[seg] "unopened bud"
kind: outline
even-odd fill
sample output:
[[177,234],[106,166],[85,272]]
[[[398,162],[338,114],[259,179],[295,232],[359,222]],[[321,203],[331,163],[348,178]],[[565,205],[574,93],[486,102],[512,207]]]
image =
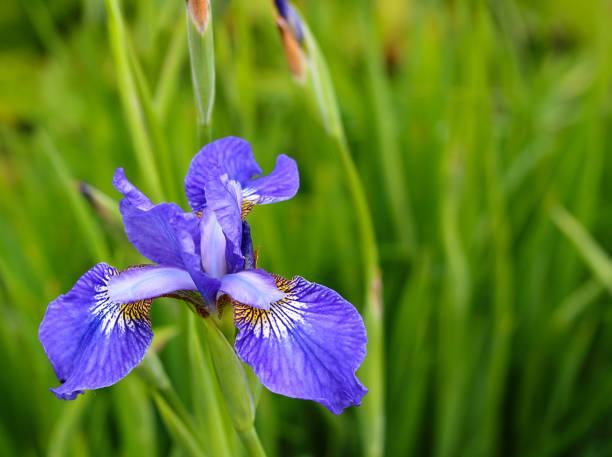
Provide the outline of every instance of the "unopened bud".
[[285,20],[295,39],[301,44],[304,40],[304,32],[302,24],[302,20],[297,12],[290,3],[285,0],[275,0],[274,2],[278,14]]
[[280,33],[282,40],[285,54],[289,68],[294,77],[300,82],[304,82],[306,71],[306,57],[302,48],[285,19],[281,15],[277,16],[276,23]]
[[190,12],[191,17],[197,28],[200,34],[203,35],[208,27],[210,13],[210,0],[187,0],[188,4],[188,8]]
[[85,182],[81,181],[77,181],[75,184],[80,193],[88,202],[93,208],[108,224],[112,225],[121,224],[121,217],[118,210],[118,203],[113,199],[96,188]]
[[299,15],[289,2],[285,0],[274,0],[274,4],[276,11],[276,23],[282,39],[284,50],[289,68],[291,72],[298,81],[304,82],[305,78],[307,59],[303,48],[304,36],[304,31],[302,21]]

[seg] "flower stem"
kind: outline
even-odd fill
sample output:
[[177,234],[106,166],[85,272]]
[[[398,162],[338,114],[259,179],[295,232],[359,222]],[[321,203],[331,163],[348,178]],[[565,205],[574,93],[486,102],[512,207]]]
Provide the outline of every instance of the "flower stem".
[[366,457],[378,457],[383,455],[385,430],[384,387],[384,330],[382,318],[383,313],[382,288],[382,282],[378,256],[378,251],[373,224],[363,186],[342,130],[337,135],[333,135],[337,142],[342,166],[345,171],[350,194],[355,205],[356,217],[360,235],[360,241],[363,260],[365,291],[364,321],[368,334],[368,354],[360,370],[362,380],[369,390],[361,408],[358,412],[364,437],[363,444]]
[[362,380],[370,390],[358,412],[362,432],[365,455],[369,457],[378,457],[384,455],[385,419],[384,399],[385,395],[384,368],[384,338],[382,288],[382,282],[374,226],[363,185],[347,142],[334,88],[326,61],[314,37],[305,23],[303,25],[305,40],[310,59],[310,87],[319,107],[325,129],[332,138],[336,141],[342,167],[346,175],[348,189],[355,208],[355,216],[359,231],[364,283],[364,321],[368,334],[368,355],[359,371]]
[[252,427],[244,431],[240,432],[240,437],[250,457],[266,457],[265,452],[254,427]]
[[186,15],[188,44],[195,105],[197,113],[198,142],[210,140],[211,132],[212,112],[215,96],[215,61],[213,35],[210,5],[207,0],[195,0],[186,3]]
[[[363,257],[364,277],[367,280],[373,277],[378,269],[378,252],[373,224],[363,186],[343,133],[334,136],[337,143],[341,161],[344,170],[346,174],[347,182],[352,199],[355,206],[357,223],[359,228],[361,249]],[[367,283],[366,287],[370,288]]]
[[376,25],[373,2],[369,0],[362,0],[361,26],[363,31],[365,59],[367,73],[371,92],[374,123],[374,131],[376,136],[382,174],[384,179],[382,181],[387,193],[391,219],[395,226],[396,236],[403,247],[411,253],[415,251],[415,235],[408,187],[404,181],[405,168],[397,134],[396,118],[394,116],[390,84],[385,72],[382,49]]

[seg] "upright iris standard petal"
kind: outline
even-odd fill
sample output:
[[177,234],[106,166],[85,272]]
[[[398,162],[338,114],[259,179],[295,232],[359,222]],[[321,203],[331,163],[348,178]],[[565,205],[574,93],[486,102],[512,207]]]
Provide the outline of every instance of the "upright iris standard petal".
[[211,277],[202,271],[201,257],[198,245],[191,235],[185,231],[179,231],[178,237],[181,245],[184,265],[191,276],[198,290],[206,302],[212,313],[216,308],[216,298],[220,285],[220,281],[216,278]]
[[220,292],[227,294],[237,302],[246,303],[253,307],[263,309],[269,309],[271,304],[285,297],[285,293],[277,288],[275,280],[273,276],[261,269],[254,270],[246,270],[231,274],[225,275],[221,280]]
[[115,175],[114,183],[118,191],[124,192],[125,198],[120,201],[120,208],[127,237],[134,247],[145,257],[156,263],[171,265],[182,267],[183,263],[181,244],[178,238],[178,231],[186,231],[199,241],[199,224],[197,216],[191,213],[184,213],[180,207],[173,203],[163,203],[154,205],[134,186],[125,178],[122,169],[118,169]]
[[240,216],[244,219],[254,205],[270,203],[289,199],[295,195],[299,186],[299,178],[297,166],[294,160],[283,154],[278,157],[274,171],[268,176],[252,179],[256,175],[261,174],[261,170],[255,161],[248,141],[233,137],[228,137],[213,142],[204,147],[193,159],[185,180],[185,189],[191,208],[196,212],[201,211],[205,206],[213,209],[229,240],[234,244],[240,241],[236,234],[236,219]]
[[207,274],[215,278],[220,278],[227,273],[226,248],[226,239],[222,229],[216,218],[214,211],[204,208],[200,220],[201,246],[202,267]]
[[187,174],[185,178],[185,187],[187,198],[191,207],[194,212],[201,211],[207,201],[207,185],[210,180],[226,175],[228,179],[240,183],[248,181],[251,177],[263,173],[253,157],[250,144],[246,140],[235,137],[227,137],[212,142],[203,147],[192,160]]
[[209,181],[206,189],[208,198],[208,202],[206,207],[214,212],[217,220],[226,238],[228,249],[233,257],[241,258],[241,212],[242,196],[240,183],[229,179],[224,175],[218,178],[214,177]]
[[128,374],[143,358],[153,338],[149,317],[150,302],[155,296],[186,288],[196,289],[188,273],[173,267],[152,266],[120,272],[108,264],[100,263],[84,274],[67,294],[60,296],[49,304],[39,330],[39,338],[61,384],[57,389],[51,389],[59,399],[72,399],[87,389],[96,389],[113,384]]
[[299,175],[296,161],[287,156],[282,154],[277,157],[275,169],[269,175],[252,180],[248,182],[243,190],[243,198],[255,204],[267,204],[290,199],[294,197],[299,188]]
[[365,358],[367,337],[362,318],[354,307],[333,290],[296,276],[290,281],[276,276],[277,287],[287,293],[286,298],[271,305],[269,310],[258,309],[242,304],[234,304],[234,320],[239,332],[235,344],[237,353],[244,362],[250,365],[264,385],[271,391],[290,397],[313,400],[322,404],[335,414],[341,413],[343,409],[351,405],[359,405],[367,390],[355,376],[355,372]]

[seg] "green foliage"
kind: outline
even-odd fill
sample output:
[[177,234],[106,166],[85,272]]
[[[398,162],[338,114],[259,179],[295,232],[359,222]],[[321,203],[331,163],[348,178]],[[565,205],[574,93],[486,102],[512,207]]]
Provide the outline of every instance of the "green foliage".
[[[383,391],[386,415],[380,419],[364,400],[364,413],[353,408],[336,417],[314,403],[280,397],[262,389],[254,422],[268,456],[350,456],[375,454],[358,424],[375,423],[384,433],[386,456],[606,456],[612,454],[612,334],[611,329],[612,165],[606,152],[612,148],[612,9],[606,0],[564,1],[415,2],[400,0],[346,2],[296,1],[327,62],[346,136],[372,215],[382,271],[384,360],[376,360],[385,388],[369,385],[372,397]],[[120,267],[142,262],[116,225],[81,198],[75,182],[86,181],[102,196],[119,199],[110,182],[118,166],[151,197],[176,200],[186,207],[182,181],[191,157],[199,148],[183,0],[66,0],[18,2],[0,2],[0,342],[2,349],[0,454],[26,456],[186,455],[239,456],[246,452],[228,414],[201,323],[178,301],[158,300],[152,310],[154,326],[177,325],[178,335],[157,343],[144,365],[115,386],[87,394],[72,402],[60,402],[47,389],[58,384],[36,335],[47,303],[68,289],[93,263],[103,260]],[[236,135],[248,138],[265,173],[272,169],[277,153],[287,153],[299,162],[301,190],[291,202],[255,208],[250,220],[262,267],[285,276],[298,274],[336,289],[365,313],[362,239],[337,142],[324,131],[318,107],[288,73],[269,0],[212,0],[217,95],[212,115],[212,137]],[[257,447],[259,439],[245,433],[243,443]]]

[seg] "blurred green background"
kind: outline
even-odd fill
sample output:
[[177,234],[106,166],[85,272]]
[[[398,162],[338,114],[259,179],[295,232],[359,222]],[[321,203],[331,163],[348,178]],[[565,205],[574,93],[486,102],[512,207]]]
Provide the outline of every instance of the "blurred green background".
[[[352,152],[365,185],[380,250],[384,299],[384,386],[367,386],[385,394],[385,449],[371,449],[368,429],[360,426],[358,407],[336,417],[315,403],[285,398],[263,391],[255,421],[268,456],[612,456],[612,264],[606,253],[612,250],[612,3],[608,0],[373,1],[296,1],[327,59]],[[138,164],[134,137],[120,99],[117,65],[112,55],[105,4],[102,0],[6,0],[0,3],[0,388],[0,456],[174,456],[191,455],[176,439],[137,370],[113,387],[88,393],[72,403],[59,401],[47,389],[58,384],[37,337],[37,329],[49,301],[66,291],[93,263],[104,260],[120,268],[142,261],[111,216],[97,211],[77,192],[75,182],[82,179],[117,200],[111,181],[115,167],[123,166],[131,180],[148,194],[147,173]],[[334,142],[325,134],[316,108],[288,73],[270,2],[266,0],[213,0],[217,83],[212,136],[238,135],[248,139],[265,174],[272,169],[276,155],[285,152],[299,161],[301,190],[290,202],[257,208],[250,218],[255,244],[260,246],[263,268],[287,276],[297,274],[334,288],[362,310],[361,256],[352,204]],[[140,97],[148,102],[157,124],[149,131],[164,198],[187,205],[181,183],[192,155],[199,149],[189,68],[183,0],[133,0],[121,2],[132,59],[140,64]],[[198,399],[183,330],[189,311],[177,302],[157,300],[151,316],[154,326],[177,331],[159,354],[178,395],[197,419],[205,455],[243,455],[244,451],[228,423],[215,383],[205,387],[215,395]],[[229,437],[229,451],[216,448],[220,430]],[[221,427],[206,425],[212,417],[223,418]]]

